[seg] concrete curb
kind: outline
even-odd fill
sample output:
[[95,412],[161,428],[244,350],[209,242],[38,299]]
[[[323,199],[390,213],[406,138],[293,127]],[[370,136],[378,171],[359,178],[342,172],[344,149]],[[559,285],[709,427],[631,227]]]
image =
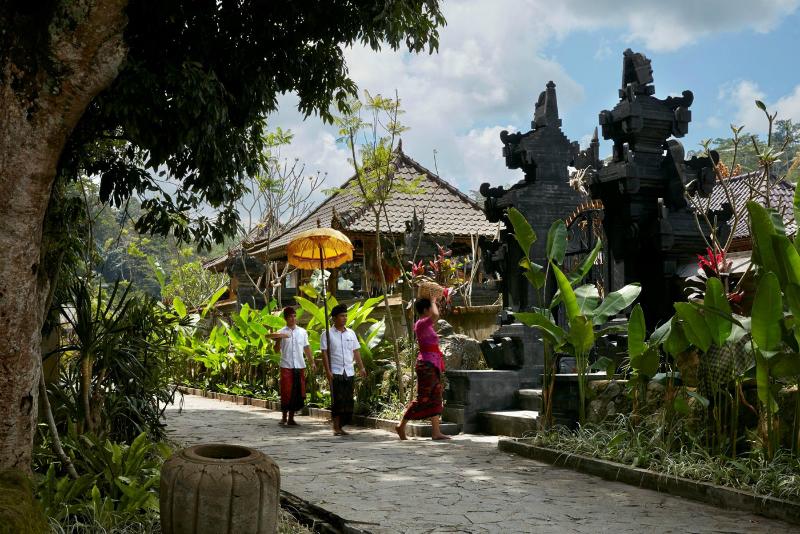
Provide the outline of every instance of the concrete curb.
[[498,450],[516,454],[532,459],[599,477],[702,502],[724,508],[744,511],[800,525],[800,503],[789,501],[684,478],[670,476],[639,468],[634,468],[623,464],[560,451],[528,444],[513,438],[503,438],[498,441]]
[[[222,401],[234,403],[240,405],[248,405],[280,412],[280,402],[236,395],[226,394],[194,388],[179,386],[177,390],[184,394],[189,394]],[[360,415],[353,415],[352,424],[356,426],[393,432],[399,421]],[[406,434],[411,437],[431,437],[431,428],[430,424],[410,421],[406,428]],[[301,413],[302,415],[325,420],[330,420],[331,416],[330,410],[306,407]],[[449,435],[455,435],[459,433],[459,426],[454,423],[441,422],[440,428],[443,433]]]

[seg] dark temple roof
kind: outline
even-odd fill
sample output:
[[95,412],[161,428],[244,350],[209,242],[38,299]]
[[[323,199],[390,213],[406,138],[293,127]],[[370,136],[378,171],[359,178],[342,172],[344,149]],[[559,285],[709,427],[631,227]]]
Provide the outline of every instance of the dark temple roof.
[[[761,204],[766,205],[765,198],[762,192],[754,193],[751,189],[752,185],[760,184],[759,189],[763,190],[763,183],[760,183],[760,172],[735,175],[724,180],[735,208],[740,209],[744,212],[744,217],[740,220],[734,233],[734,239],[746,239],[750,237],[749,221],[744,205],[751,198]],[[788,181],[772,179],[769,191],[769,206],[776,209],[782,214],[787,234],[792,236],[796,230],[793,213],[793,198],[796,187]],[[724,204],[729,203],[729,197],[723,184],[717,183],[710,198],[710,209],[715,210],[721,210]],[[705,200],[699,198],[700,206],[705,206]]]

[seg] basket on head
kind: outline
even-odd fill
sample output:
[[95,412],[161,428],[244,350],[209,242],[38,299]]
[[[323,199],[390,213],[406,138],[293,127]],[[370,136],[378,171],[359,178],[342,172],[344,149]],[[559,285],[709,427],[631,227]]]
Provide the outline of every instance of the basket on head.
[[442,287],[434,282],[424,281],[419,284],[418,289],[418,293],[417,298],[427,298],[433,301],[437,300],[443,295],[444,291]]

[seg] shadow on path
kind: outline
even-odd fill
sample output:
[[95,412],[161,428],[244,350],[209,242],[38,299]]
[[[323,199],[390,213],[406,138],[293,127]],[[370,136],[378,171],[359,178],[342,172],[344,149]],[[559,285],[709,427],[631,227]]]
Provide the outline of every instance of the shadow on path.
[[449,441],[435,442],[424,438],[402,442],[392,433],[348,426],[351,436],[335,437],[326,422],[298,416],[299,427],[279,426],[280,413],[187,395],[181,413],[176,405],[167,410],[167,425],[173,440],[187,445],[202,442],[220,442],[254,447],[271,456],[280,465],[282,489],[346,519],[353,526],[374,532],[444,532],[629,533],[794,532],[794,526],[741,512],[727,510],[562,469],[498,451],[494,436],[460,435]]

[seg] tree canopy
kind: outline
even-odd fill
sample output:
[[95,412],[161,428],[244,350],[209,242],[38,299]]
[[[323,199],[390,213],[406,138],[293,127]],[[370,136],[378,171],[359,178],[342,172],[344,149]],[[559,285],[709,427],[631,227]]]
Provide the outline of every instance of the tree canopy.
[[[251,0],[225,1],[133,1],[128,5],[125,35],[127,58],[113,84],[92,101],[69,139],[59,163],[59,178],[73,179],[82,174],[100,176],[100,199],[120,206],[130,195],[142,195],[142,215],[137,222],[138,231],[166,234],[207,247],[235,233],[240,222],[234,202],[247,191],[241,176],[256,173],[259,154],[264,150],[265,116],[276,109],[278,94],[293,91],[299,96],[299,109],[306,114],[316,113],[330,121],[333,105],[342,110],[356,89],[345,64],[344,48],[361,43],[376,49],[386,46],[397,49],[404,44],[411,52],[434,51],[438,45],[438,27],[445,23],[436,0],[272,2]],[[42,25],[56,21],[64,24],[81,15],[79,8],[70,13],[57,2],[49,2],[51,20],[40,19]],[[48,10],[40,5],[33,17]],[[202,208],[210,204],[215,213]]]
[[[762,153],[767,145],[768,136],[752,134],[742,130],[731,137],[719,137],[708,140],[708,148],[715,150],[720,154],[722,162],[729,168],[733,165],[736,169],[730,169],[734,175],[740,173],[752,172],[760,169],[759,153]],[[777,161],[772,167],[772,171],[775,176],[796,182],[800,173],[798,166],[797,159],[800,155],[800,123],[796,123],[789,119],[775,120],[769,141],[770,145],[777,153]]]

